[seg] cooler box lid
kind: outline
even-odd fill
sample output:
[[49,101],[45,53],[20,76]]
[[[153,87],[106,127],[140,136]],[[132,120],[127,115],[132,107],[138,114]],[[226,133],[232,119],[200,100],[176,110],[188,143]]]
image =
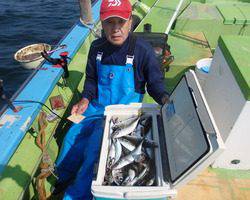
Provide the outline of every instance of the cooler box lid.
[[179,186],[184,180],[187,181],[192,179],[194,175],[195,175],[205,168],[215,160],[215,155],[221,152],[224,147],[223,143],[205,100],[204,96],[202,92],[196,77],[193,71],[188,71],[178,84],[170,96],[171,104],[165,105],[163,106],[161,111],[164,135],[165,137],[160,144],[163,164],[163,172],[165,181],[170,183],[175,187]]

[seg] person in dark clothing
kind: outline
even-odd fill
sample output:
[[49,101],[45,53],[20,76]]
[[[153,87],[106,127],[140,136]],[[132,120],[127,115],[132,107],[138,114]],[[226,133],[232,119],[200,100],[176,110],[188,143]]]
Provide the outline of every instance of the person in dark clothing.
[[130,32],[132,21],[131,13],[132,9],[129,0],[117,1],[103,0],[101,5],[100,16],[105,35],[105,37],[97,40],[92,43],[89,53],[86,71],[86,76],[82,98],[77,104],[73,106],[71,114],[82,114],[87,117],[79,124],[74,124],[65,137],[60,154],[56,162],[59,179],[57,183],[58,188],[66,188],[59,186],[68,185],[64,195],[64,199],[81,199],[88,200],[92,199],[91,186],[94,164],[98,159],[103,131],[103,114],[105,106],[117,104],[127,104],[135,102],[142,102],[143,96],[146,87],[149,94],[158,104],[164,104],[168,99],[168,95],[164,88],[163,77],[159,64],[152,48],[148,43],[141,39],[134,36]]

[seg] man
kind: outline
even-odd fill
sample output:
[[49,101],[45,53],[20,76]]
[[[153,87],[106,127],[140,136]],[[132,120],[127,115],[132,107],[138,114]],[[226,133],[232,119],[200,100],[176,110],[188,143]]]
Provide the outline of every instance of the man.
[[92,1],[88,0],[79,0],[80,16],[80,22],[84,25],[92,24],[93,23],[92,19],[91,4]]
[[103,0],[101,6],[100,15],[102,26],[106,36],[93,42],[89,52],[86,70],[86,78],[84,86],[83,97],[80,102],[73,106],[71,114],[83,114],[87,117],[79,124],[73,125],[65,137],[57,163],[59,179],[56,185],[56,193],[68,186],[65,192],[64,199],[83,199],[85,200],[92,199],[91,190],[91,186],[94,164],[98,159],[103,131],[103,113],[106,106],[116,104],[128,104],[134,102],[141,102],[145,91],[145,84],[147,87],[147,91],[154,99],[157,103],[162,104],[168,100],[168,96],[164,89],[163,78],[158,61],[151,46],[140,38],[135,38],[130,32],[132,21],[131,17],[132,9],[129,0],[124,0],[120,3]]

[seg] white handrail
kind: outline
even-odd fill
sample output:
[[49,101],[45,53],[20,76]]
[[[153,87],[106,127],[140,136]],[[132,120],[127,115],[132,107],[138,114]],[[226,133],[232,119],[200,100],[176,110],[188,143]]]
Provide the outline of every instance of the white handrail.
[[179,4],[178,5],[174,14],[171,19],[165,32],[165,34],[168,34],[172,26],[172,25],[174,22],[180,9],[182,5],[184,0],[180,0]]

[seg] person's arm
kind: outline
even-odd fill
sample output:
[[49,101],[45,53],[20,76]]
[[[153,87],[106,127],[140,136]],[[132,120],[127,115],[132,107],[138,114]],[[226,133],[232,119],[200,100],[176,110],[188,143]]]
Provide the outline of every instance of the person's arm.
[[93,24],[92,14],[91,9],[91,1],[89,0],[79,0],[80,14],[80,22],[84,24]]
[[82,96],[84,98],[88,99],[90,103],[93,99],[97,98],[98,82],[97,72],[96,63],[96,56],[92,48],[91,48],[89,52],[87,64],[86,69],[86,75],[83,89]]
[[87,109],[89,104],[92,100],[93,99],[97,97],[97,80],[96,61],[95,54],[93,53],[93,49],[91,48],[89,52],[87,64],[86,69],[86,75],[83,92],[82,93],[82,98],[78,103],[74,105],[71,111],[71,114],[83,114],[86,110]]
[[157,59],[152,48],[149,48],[146,53],[145,56],[143,64],[144,75],[146,80],[147,91],[152,98],[158,103],[162,105],[169,102],[169,96],[165,89],[164,80],[163,74],[162,73],[160,69],[160,64]]

